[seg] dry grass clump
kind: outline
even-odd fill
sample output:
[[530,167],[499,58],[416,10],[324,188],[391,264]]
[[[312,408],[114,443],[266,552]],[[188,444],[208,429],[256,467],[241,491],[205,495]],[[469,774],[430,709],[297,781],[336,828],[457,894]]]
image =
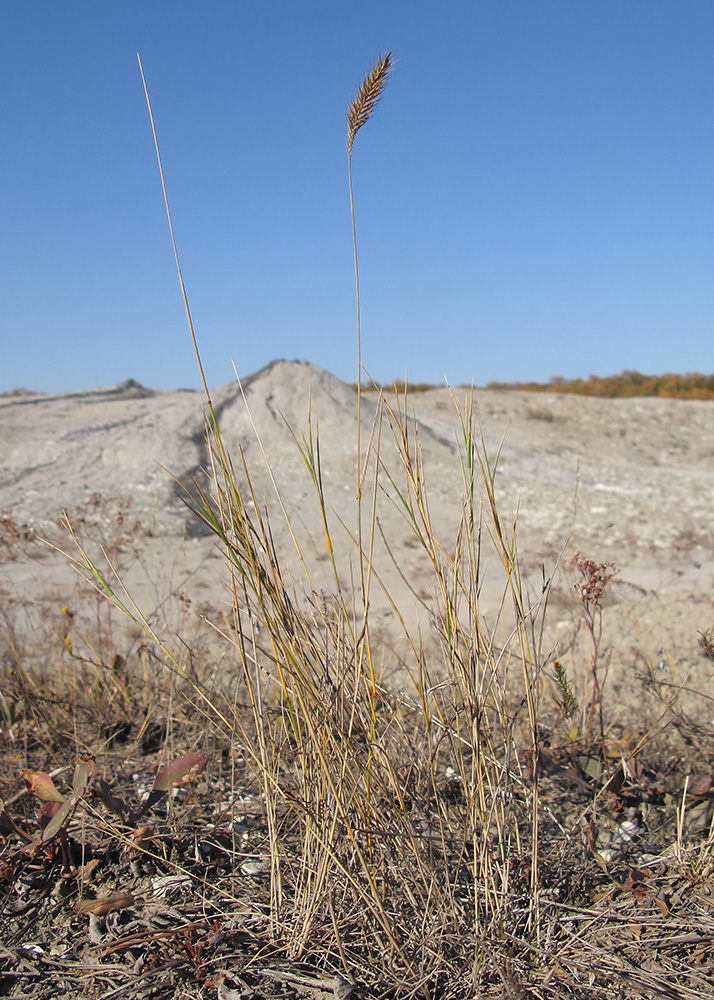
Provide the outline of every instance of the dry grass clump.
[[[683,768],[653,769],[645,751],[659,753],[673,701],[665,703],[657,728],[619,732],[609,727],[603,693],[606,672],[599,632],[608,566],[580,559],[580,596],[593,644],[590,701],[578,707],[567,671],[543,639],[551,576],[531,595],[521,576],[515,517],[503,517],[497,493],[498,456],[488,455],[469,404],[458,409],[463,514],[454,537],[440,539],[433,530],[418,428],[409,413],[408,391],[381,394],[366,448],[358,447],[355,525],[336,524],[324,495],[318,433],[312,418],[295,443],[312,481],[334,585],[330,601],[314,585],[296,533],[288,523],[302,569],[300,580],[287,577],[242,453],[230,456],[205,382],[211,467],[188,484],[191,506],[220,543],[231,576],[231,622],[214,624],[229,652],[220,675],[173,648],[131,600],[112,561],[97,559],[71,525],[75,565],[106,599],[135,624],[140,661],[90,659],[66,698],[40,690],[18,653],[4,682],[5,748],[21,745],[28,796],[9,798],[0,814],[8,838],[3,852],[5,961],[12,987],[38,986],[51,970],[78,988],[91,953],[98,996],[211,996],[324,995],[408,998],[698,996],[710,986],[712,922],[706,897],[711,890],[711,781],[678,784]],[[370,625],[370,594],[382,585],[373,561],[381,504],[395,504],[431,567],[438,660],[426,651],[434,645],[405,626],[400,666],[410,688],[391,691],[380,679],[381,646]],[[25,952],[23,906],[40,915],[54,907],[88,946],[48,960],[46,936],[39,951]],[[392,65],[388,52],[364,80],[348,112],[348,159],[357,132],[374,110]],[[478,606],[485,545],[497,552],[505,595],[500,618],[488,623]],[[91,732],[91,707],[148,720],[124,734]],[[57,762],[73,772],[72,789],[56,787],[46,772]],[[351,575],[341,570],[336,551],[345,538],[352,548]],[[141,738],[162,715],[167,723],[151,745]],[[73,739],[56,740],[60,716]],[[669,830],[671,851],[663,851],[661,830]],[[686,820],[701,804],[696,831]],[[80,759],[69,769],[70,742]],[[32,723],[43,735],[30,746]]]

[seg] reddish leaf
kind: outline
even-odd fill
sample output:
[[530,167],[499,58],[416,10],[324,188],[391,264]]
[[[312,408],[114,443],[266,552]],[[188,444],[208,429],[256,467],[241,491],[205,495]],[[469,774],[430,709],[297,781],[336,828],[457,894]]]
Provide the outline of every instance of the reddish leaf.
[[35,796],[44,801],[64,802],[64,796],[58,791],[53,782],[51,777],[46,773],[27,769],[20,772],[22,777],[28,788]]
[[687,788],[688,797],[695,798],[704,798],[711,795],[714,778],[711,774],[699,774],[692,777],[689,782]]
[[198,752],[192,752],[179,757],[170,764],[161,768],[158,772],[151,791],[160,792],[167,792],[173,785],[185,783],[203,771],[208,761],[208,755]]
[[102,864],[102,860],[99,858],[93,858],[83,865],[78,867],[77,870],[76,878],[79,883],[88,883],[91,879],[95,870]]
[[141,850],[149,850],[153,845],[153,838],[155,831],[154,825],[146,825],[137,828],[134,832],[133,837],[133,848]]

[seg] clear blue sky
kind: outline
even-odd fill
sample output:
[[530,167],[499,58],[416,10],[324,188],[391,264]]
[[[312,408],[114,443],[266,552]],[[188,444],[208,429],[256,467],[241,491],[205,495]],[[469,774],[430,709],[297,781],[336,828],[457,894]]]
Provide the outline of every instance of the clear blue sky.
[[344,114],[350,96],[380,51],[391,48],[398,62],[378,112],[356,138],[353,163],[363,303],[363,362],[374,378],[462,382],[604,375],[631,368],[650,373],[714,370],[714,0],[470,0],[466,2],[297,0],[121,0],[4,0],[0,38],[0,391],[21,387],[53,392],[109,385],[130,378],[164,389],[199,385],[178,286],[136,55],[140,51],[154,109],[182,266],[209,382],[212,387],[232,380],[231,358],[244,376],[277,357],[307,359],[352,382],[356,377],[354,291]]

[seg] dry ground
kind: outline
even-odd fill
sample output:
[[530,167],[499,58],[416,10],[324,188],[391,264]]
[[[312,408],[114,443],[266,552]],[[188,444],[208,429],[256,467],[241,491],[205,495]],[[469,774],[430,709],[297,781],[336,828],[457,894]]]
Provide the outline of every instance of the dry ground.
[[[132,595],[170,644],[193,682],[247,714],[232,652],[217,632],[230,629],[226,569],[213,541],[180,499],[167,469],[185,483],[208,463],[199,398],[194,393],[157,393],[132,385],[61,397],[0,400],[0,590],[3,622],[0,729],[2,819],[0,945],[0,996],[185,997],[339,996],[348,990],[337,974],[358,978],[356,997],[417,996],[414,977],[400,990],[396,966],[375,961],[366,915],[340,906],[301,957],[291,951],[291,928],[275,924],[274,884],[264,869],[270,854],[260,783],[230,732],[206,715],[199,698],[130,627],[91,592],[37,536],[62,539],[56,520],[68,508],[82,539],[101,543],[122,572]],[[529,852],[512,853],[510,918],[486,947],[478,991],[457,940],[436,973],[423,955],[424,985],[431,997],[714,997],[711,835],[714,782],[712,661],[700,639],[713,624],[714,404],[647,399],[615,400],[478,391],[474,399],[487,446],[493,454],[506,430],[498,478],[502,510],[519,513],[519,550],[535,601],[543,578],[553,579],[543,644],[550,667],[543,672],[540,835],[540,925],[528,926]],[[280,362],[243,385],[275,479],[327,599],[329,582],[309,480],[285,423],[306,434],[308,389],[319,426],[324,480],[334,519],[350,525],[354,506],[354,393],[313,366]],[[458,447],[449,390],[438,389],[413,396],[436,534],[449,540],[460,516]],[[427,632],[434,598],[422,555],[386,495],[380,494],[376,560],[387,589],[438,656],[438,641]],[[605,593],[600,654],[610,667],[604,693],[606,756],[594,730],[586,735],[592,647],[575,589],[574,552],[620,569]],[[76,755],[94,756],[97,770],[60,837],[25,849],[21,831],[36,838],[41,802],[25,789],[19,771],[55,772],[60,794],[70,796]],[[237,387],[228,385],[215,393],[221,421],[234,454],[242,446],[254,480],[256,502],[276,510],[274,492]],[[391,696],[386,708],[408,733],[414,696],[388,647],[399,640],[393,611],[375,589],[375,617],[385,641],[381,680]],[[461,846],[452,844],[453,855],[435,861],[435,877],[452,887],[454,913],[467,915],[475,900]],[[205,754],[205,770],[145,806],[160,763],[190,752]],[[495,631],[507,632],[508,612],[498,616],[504,586],[491,555],[485,557],[482,609]],[[299,885],[302,857],[285,813],[282,885],[288,904]],[[551,660],[558,656],[580,706],[575,733],[559,711]],[[440,792],[443,815],[458,817],[465,803],[446,768]],[[297,576],[298,568],[284,526],[275,514],[275,544]],[[431,812],[415,794],[414,823],[428,842]],[[90,916],[87,901],[113,894],[116,909]],[[517,764],[526,783],[533,763],[524,740]],[[370,434],[373,406],[365,401],[365,435]],[[106,806],[113,796],[126,805],[118,816]],[[347,556],[338,552],[344,579],[350,580]],[[345,952],[327,946],[337,930]]]

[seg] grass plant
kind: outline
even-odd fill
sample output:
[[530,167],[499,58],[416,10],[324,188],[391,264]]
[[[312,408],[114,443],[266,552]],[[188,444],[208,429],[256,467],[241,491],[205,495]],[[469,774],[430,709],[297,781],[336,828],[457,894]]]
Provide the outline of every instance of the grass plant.
[[[448,542],[434,537],[416,424],[408,412],[408,392],[380,400],[367,451],[362,456],[360,391],[357,395],[357,531],[352,540],[359,573],[359,614],[334,561],[334,531],[323,489],[317,437],[311,425],[299,448],[322,513],[325,543],[332,561],[337,602],[328,611],[311,585],[308,566],[291,528],[304,573],[302,601],[285,575],[243,457],[241,490],[204,381],[208,410],[206,433],[211,445],[210,486],[193,481],[191,504],[222,544],[233,582],[234,649],[251,715],[227,714],[198,689],[195,693],[261,774],[270,849],[270,925],[294,962],[332,954],[347,977],[378,963],[389,982],[430,997],[441,981],[463,976],[475,989],[487,965],[486,943],[509,924],[539,935],[538,826],[538,768],[524,774],[515,747],[524,725],[533,759],[537,759],[539,664],[536,649],[536,625],[544,599],[531,604],[521,582],[514,524],[502,523],[496,495],[496,467],[477,435],[472,409],[460,414],[464,507],[457,537]],[[379,499],[396,504],[431,565],[439,606],[434,622],[440,636],[444,662],[429,663],[419,638],[405,633],[412,655],[401,663],[412,679],[413,697],[407,704],[379,688],[369,616],[369,592],[375,574],[372,557]],[[507,643],[499,648],[479,612],[482,519],[479,483],[485,494],[490,531],[503,566],[514,622]],[[362,370],[357,249],[351,162],[355,135],[373,113],[392,67],[391,53],[384,54],[366,77],[348,107],[348,160],[356,277],[358,366]],[[137,613],[81,549],[77,563],[129,616]],[[528,903],[512,915],[512,856],[526,856]],[[361,508],[366,477],[372,476],[370,523],[363,536]],[[392,436],[398,462],[390,467],[381,444],[385,427]],[[182,293],[202,376],[203,371],[171,227]],[[365,918],[370,933],[353,940],[356,914]],[[150,638],[161,645],[147,621],[137,620]]]
[[[212,834],[191,840],[195,864],[183,842],[181,802],[170,807],[171,837],[144,825],[146,811],[121,808],[111,828],[100,811],[125,800],[105,783],[89,803],[95,763],[85,761],[69,797],[47,785],[44,769],[28,771],[27,782],[58,806],[52,837],[62,832],[54,863],[77,869],[68,840],[69,821],[83,808],[118,839],[135,872],[150,861],[185,879],[205,910],[181,928],[191,985],[170,995],[244,997],[260,975],[333,991],[333,995],[406,998],[655,996],[659,984],[683,997],[704,995],[688,986],[679,950],[661,970],[640,968],[631,960],[642,936],[666,923],[668,869],[633,865],[629,875],[611,872],[598,843],[598,813],[637,783],[642,734],[621,738],[619,781],[589,782],[581,761],[591,752],[607,758],[610,749],[595,647],[587,741],[560,746],[548,733],[543,691],[549,666],[554,663],[563,716],[576,711],[567,671],[544,639],[551,575],[531,594],[520,568],[516,514],[502,512],[498,491],[499,450],[492,456],[480,435],[472,402],[455,400],[462,488],[462,516],[453,537],[438,537],[432,526],[428,480],[407,385],[378,395],[375,419],[363,429],[359,282],[351,160],[355,135],[373,113],[393,65],[387,52],[366,77],[349,106],[347,147],[357,296],[356,529],[335,519],[324,488],[317,423],[308,409],[307,429],[292,431],[320,513],[324,546],[334,585],[330,601],[314,583],[299,529],[287,523],[302,574],[288,576],[244,454],[228,449],[205,379],[175,243],[150,102],[149,109],[181,289],[205,392],[210,467],[188,484],[188,500],[221,547],[230,579],[231,621],[214,625],[228,652],[221,674],[194,670],[131,599],[110,556],[93,557],[72,527],[74,565],[144,638],[156,675],[168,675],[171,712],[201,720],[191,745],[169,755],[146,787],[165,796],[192,769],[230,776],[231,801],[214,820]],[[410,685],[391,691],[381,679],[382,644],[370,627],[370,593],[384,587],[374,560],[381,504],[395,505],[430,566],[434,608],[431,621],[440,657],[386,592],[404,632],[397,660]],[[479,606],[486,546],[496,554],[504,588],[501,615],[489,622]],[[545,777],[572,773],[583,800],[559,816],[553,796],[542,797]],[[238,936],[236,920],[246,943],[238,972],[211,964],[218,934]],[[238,786],[260,803],[255,837],[236,833],[235,801]],[[120,676],[107,679],[101,696],[131,712],[138,696],[121,665]],[[707,844],[688,856],[690,885],[711,869]],[[147,931],[121,937],[127,954],[147,945]],[[596,640],[601,616],[600,592],[587,595]],[[686,787],[676,819],[680,861],[683,856]],[[606,925],[618,945],[610,957],[598,932]],[[0,707],[15,727],[15,707],[6,698]],[[151,936],[155,963],[170,962]],[[611,922],[601,900],[620,901]],[[110,903],[76,912],[103,916]],[[598,741],[589,740],[595,712],[599,722]],[[41,834],[34,851],[50,849]],[[626,931],[624,909],[637,932]],[[279,509],[288,516],[274,479]],[[134,899],[121,892],[122,910]],[[351,560],[338,558],[347,545]]]

